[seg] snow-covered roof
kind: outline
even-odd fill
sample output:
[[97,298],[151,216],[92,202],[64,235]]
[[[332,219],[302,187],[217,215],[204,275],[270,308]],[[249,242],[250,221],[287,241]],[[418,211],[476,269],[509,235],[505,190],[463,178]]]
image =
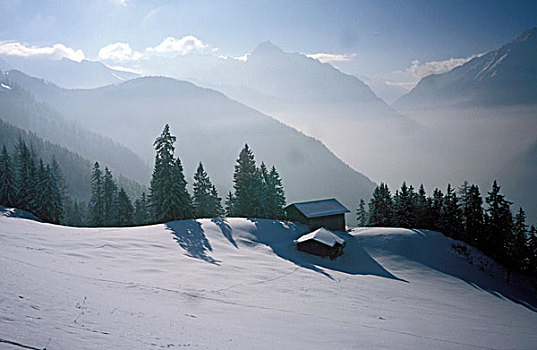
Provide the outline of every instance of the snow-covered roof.
[[295,242],[300,243],[312,239],[316,241],[326,245],[332,247],[337,243],[343,245],[345,241],[330,231],[324,228],[319,228],[317,230],[299,237]]
[[287,207],[294,206],[307,218],[311,218],[325,216],[339,214],[351,212],[339,202],[333,198],[332,199],[328,199],[312,201],[305,202],[293,203]]

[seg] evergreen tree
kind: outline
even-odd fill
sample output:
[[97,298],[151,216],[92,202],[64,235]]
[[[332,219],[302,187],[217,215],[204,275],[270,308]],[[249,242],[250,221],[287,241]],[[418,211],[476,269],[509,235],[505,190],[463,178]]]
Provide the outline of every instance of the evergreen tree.
[[286,202],[282,181],[275,167],[273,165],[269,173],[262,162],[261,169],[261,173],[263,177],[264,188],[263,191],[263,197],[264,207],[266,211],[264,217],[272,219],[283,219],[285,215],[284,210]]
[[169,125],[166,125],[161,135],[155,140],[154,144],[156,152],[155,164],[151,181],[149,199],[154,222],[163,222],[186,219],[192,216],[192,201],[186,189],[186,182],[183,171],[183,168],[179,158],[174,159],[174,143],[177,139],[169,133]]
[[237,216],[254,217],[261,212],[261,179],[257,170],[253,153],[246,143],[239,155],[233,176],[234,185],[233,186],[235,191],[233,196],[232,215]]
[[92,191],[91,198],[89,204],[89,208],[88,219],[90,226],[103,226],[104,222],[104,201],[103,180],[103,176],[102,171],[98,162],[97,161],[94,165],[91,177],[91,187]]
[[429,209],[430,201],[428,201],[426,194],[423,184],[421,184],[418,191],[417,195],[415,196],[414,207],[415,211],[414,220],[414,227],[421,228],[431,228],[431,221],[429,215]]
[[511,202],[505,200],[504,195],[500,194],[500,187],[495,180],[492,187],[492,188],[485,200],[489,207],[486,209],[485,222],[486,231],[488,235],[487,239],[483,242],[483,249],[486,254],[501,261],[506,260],[506,252],[507,244],[512,228],[513,220],[510,208]]
[[369,216],[368,218],[368,214],[365,208],[365,201],[362,199],[360,199],[359,206],[357,210],[357,215],[358,225],[362,227],[366,226],[368,222]]
[[144,191],[138,200],[135,201],[135,205],[134,223],[137,225],[143,225],[148,224],[150,220],[149,218],[148,205],[145,193]]
[[400,227],[408,228],[412,227],[415,220],[415,216],[414,195],[412,187],[408,187],[404,181],[400,190],[401,191],[396,191],[393,201],[394,205],[393,216],[393,222],[395,226]]
[[440,230],[447,235],[456,239],[460,239],[461,227],[461,210],[460,210],[458,198],[453,188],[448,184],[446,193],[443,199],[443,205],[441,210],[440,219]]
[[528,269],[529,260],[528,243],[527,241],[528,227],[526,223],[526,215],[523,209],[520,207],[518,212],[515,216],[513,226],[512,233],[508,243],[508,259],[512,269],[519,271],[524,271]]
[[533,275],[537,275],[537,229],[532,225],[529,231],[528,248],[528,254],[527,252],[528,260],[528,267],[529,273]]
[[389,226],[393,224],[393,203],[390,191],[387,184],[382,183],[374,189],[372,200],[370,200],[369,207],[369,226]]
[[212,207],[211,217],[221,217],[225,215],[225,211],[223,207],[222,208],[221,200],[222,200],[219,196],[216,187],[212,185],[210,197],[211,201],[211,209]]
[[193,192],[193,196],[192,198],[193,202],[194,216],[198,218],[210,218],[215,210],[214,206],[215,204],[211,195],[212,188],[213,186],[210,180],[208,175],[205,171],[201,162],[200,162],[197,169],[195,176],[194,174]]
[[462,230],[461,239],[466,242],[475,246],[480,247],[485,238],[483,235],[483,201],[480,194],[479,187],[476,185],[469,186],[466,182],[460,190],[461,195],[460,199],[462,214]]
[[124,189],[121,187],[117,195],[117,216],[115,220],[118,226],[128,226],[133,224],[133,219],[134,209],[131,202],[126,193]]
[[117,211],[118,191],[117,186],[113,179],[113,175],[106,166],[103,178],[103,186],[102,184],[103,191],[103,222],[104,226],[114,226],[119,224],[117,221],[118,215]]
[[430,204],[429,209],[430,207],[428,217],[430,221],[430,229],[439,231],[441,228],[441,223],[442,209],[444,205],[444,196],[441,190],[436,187],[433,192],[433,196],[429,200]]
[[15,180],[13,172],[13,165],[10,157],[7,151],[5,146],[3,146],[1,155],[0,156],[0,204],[9,207],[14,207],[16,204],[16,191]]
[[19,142],[17,146],[17,164],[16,185],[17,201],[16,206],[20,209],[26,210],[34,213],[36,208],[36,196],[37,191],[35,190],[36,184],[36,170],[34,158],[32,153],[23,140],[19,138]]
[[233,195],[231,191],[230,190],[226,196],[225,203],[225,208],[226,216],[233,216],[235,211],[234,206],[234,199]]

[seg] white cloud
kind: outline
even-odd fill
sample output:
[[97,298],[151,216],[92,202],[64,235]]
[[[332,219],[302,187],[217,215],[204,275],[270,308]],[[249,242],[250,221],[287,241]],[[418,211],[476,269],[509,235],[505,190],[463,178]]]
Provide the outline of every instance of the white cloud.
[[0,55],[26,57],[37,57],[46,58],[54,60],[60,60],[63,58],[67,58],[74,61],[79,62],[83,60],[85,56],[82,50],[70,48],[62,44],[55,44],[51,47],[28,46],[18,42],[0,42]]
[[121,6],[127,6],[127,0],[110,0],[114,3]]
[[386,82],[387,85],[402,87],[408,90],[412,89],[422,78],[434,74],[440,74],[451,71],[453,69],[464,64],[474,58],[482,55],[481,53],[464,58],[451,58],[447,60],[439,61],[431,61],[422,63],[418,60],[412,61],[410,67],[403,71],[394,71]]
[[188,35],[183,37],[179,39],[172,37],[168,37],[155,47],[150,47],[146,49],[148,52],[165,53],[179,53],[185,55],[194,51],[202,51],[209,46],[205,44],[200,40],[192,35]]
[[142,53],[133,50],[128,43],[119,42],[105,46],[100,49],[98,54],[100,59],[120,62],[118,61],[125,61],[138,60],[143,56]]
[[356,54],[339,54],[321,53],[317,53],[315,54],[306,54],[306,56],[314,59],[318,60],[323,63],[329,63],[346,62],[350,61],[356,57]]

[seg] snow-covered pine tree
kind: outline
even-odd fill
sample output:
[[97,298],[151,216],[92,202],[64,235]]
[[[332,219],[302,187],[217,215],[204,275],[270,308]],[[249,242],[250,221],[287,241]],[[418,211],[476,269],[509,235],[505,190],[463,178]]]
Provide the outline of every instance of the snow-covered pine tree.
[[121,187],[117,195],[117,200],[116,217],[115,221],[118,226],[129,226],[133,224],[133,218],[134,210],[133,206],[124,189]]
[[368,218],[368,213],[365,208],[365,201],[362,199],[360,199],[359,205],[356,213],[357,215],[358,226],[364,227],[367,225],[369,217]]
[[5,146],[3,146],[2,151],[0,155],[0,204],[8,207],[12,207],[16,205],[16,191],[15,180],[13,170],[13,165],[10,157],[7,151]]
[[186,219],[192,216],[192,204],[190,196],[186,189],[186,181],[184,175],[182,166],[179,158],[174,159],[174,143],[177,139],[169,133],[169,125],[166,124],[162,133],[154,142],[156,153],[154,169],[150,185],[150,190],[149,199],[152,217],[155,222],[163,222]]
[[94,226],[103,226],[104,222],[104,205],[103,182],[103,176],[102,171],[98,162],[95,162],[92,172],[91,179],[91,186],[92,192],[89,204],[88,213],[88,220],[89,225]]
[[118,199],[118,191],[117,186],[114,181],[113,176],[110,170],[106,166],[103,178],[103,222],[104,226],[114,226],[118,224],[117,217],[118,219],[118,211],[117,205]]

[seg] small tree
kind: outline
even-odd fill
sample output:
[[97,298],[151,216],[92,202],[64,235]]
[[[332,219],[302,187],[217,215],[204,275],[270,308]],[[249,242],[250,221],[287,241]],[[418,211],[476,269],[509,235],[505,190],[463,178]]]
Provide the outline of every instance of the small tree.
[[98,162],[95,162],[92,172],[91,179],[91,188],[92,192],[89,204],[89,211],[88,216],[90,226],[103,226],[104,222],[104,205],[103,182],[103,176],[102,171]]
[[368,214],[365,208],[365,201],[362,199],[360,199],[359,205],[357,211],[357,216],[358,224],[362,227],[366,226],[368,222],[368,218],[369,220]]

